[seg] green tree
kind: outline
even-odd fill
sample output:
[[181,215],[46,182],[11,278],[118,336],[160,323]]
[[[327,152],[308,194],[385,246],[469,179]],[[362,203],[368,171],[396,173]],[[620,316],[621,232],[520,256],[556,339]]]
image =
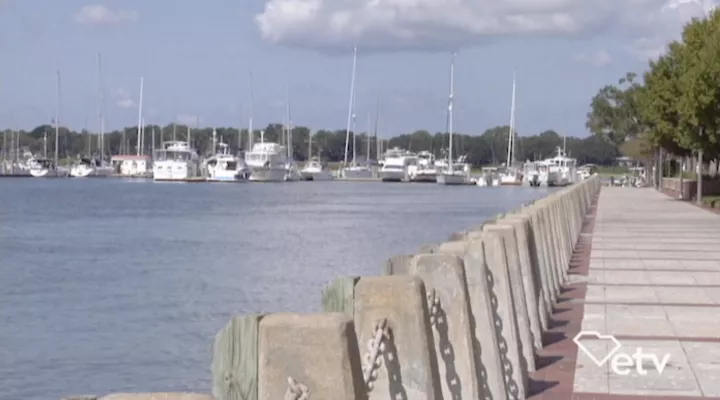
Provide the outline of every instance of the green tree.
[[640,117],[638,107],[638,93],[643,86],[637,82],[637,75],[633,73],[627,73],[625,77],[619,79],[617,85],[608,85],[600,89],[598,93],[592,98],[590,105],[591,109],[587,115],[586,127],[593,133],[604,137],[617,147],[626,140],[637,137],[646,130]]

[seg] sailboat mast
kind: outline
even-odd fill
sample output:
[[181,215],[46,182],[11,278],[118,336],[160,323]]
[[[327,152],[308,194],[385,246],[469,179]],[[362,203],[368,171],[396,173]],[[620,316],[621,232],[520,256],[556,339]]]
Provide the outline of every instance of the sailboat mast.
[[372,120],[372,118],[370,114],[368,114],[367,127],[365,141],[366,139],[366,151],[365,155],[366,161],[368,164],[370,160],[370,131]]
[[286,137],[287,147],[287,157],[291,159],[294,153],[292,146],[292,120],[290,108],[290,102],[289,87],[286,94],[286,102],[287,124],[287,128],[286,132],[287,138]]
[[508,145],[506,167],[511,167],[514,160],[515,132],[515,110],[516,88],[516,82],[515,75],[513,72],[513,81],[511,101],[511,106],[510,121],[508,139]]
[[140,79],[140,91],[138,109],[138,122],[137,135],[136,154],[139,156],[141,153],[141,137],[142,115],[143,92],[144,88],[144,79],[142,76]]
[[312,156],[312,139],[313,135],[312,132],[309,132],[308,141],[308,145],[307,158],[308,162]]
[[61,81],[60,72],[61,71],[57,70],[56,95],[56,102],[55,125],[55,147],[54,164],[57,169],[59,159],[59,117],[60,101]]
[[[379,159],[380,153],[378,138],[379,117],[380,105],[380,99],[378,98],[376,105],[375,122],[374,127],[374,131],[373,135],[376,143],[376,159]],[[368,149],[369,149],[369,145],[368,144]],[[369,154],[369,150],[368,151]]]
[[100,136],[98,142],[98,146],[100,154],[100,164],[104,165],[105,146],[104,145],[105,123],[105,100],[104,85],[102,73],[102,68],[101,55],[98,51],[97,59],[98,77],[99,103],[98,106],[98,120],[100,131]]
[[251,149],[254,143],[253,119],[254,105],[253,75],[252,70],[250,70],[249,74],[250,96],[250,100],[248,128],[248,149]]
[[349,101],[349,108],[347,124],[345,145],[344,160],[344,166],[346,166],[348,161],[348,151],[350,135],[351,125],[353,124],[354,120],[355,82],[356,71],[357,57],[357,44],[354,45],[353,52],[353,58],[351,80],[350,92]]
[[453,108],[454,86],[454,72],[456,52],[452,54],[450,73],[450,88],[449,92],[448,115],[448,127],[447,125],[449,136],[448,162],[448,166],[452,171],[453,155]]

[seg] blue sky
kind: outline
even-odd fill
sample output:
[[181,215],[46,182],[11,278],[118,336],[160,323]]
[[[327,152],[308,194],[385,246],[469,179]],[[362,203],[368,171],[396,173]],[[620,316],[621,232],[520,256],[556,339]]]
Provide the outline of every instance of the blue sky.
[[145,79],[143,106],[146,123],[189,122],[200,118],[200,125],[248,126],[251,69],[253,73],[255,127],[282,120],[285,95],[289,91],[293,123],[314,128],[344,129],[347,119],[353,43],[358,42],[357,101],[357,130],[365,130],[378,98],[381,103],[380,135],[385,137],[417,129],[444,130],[451,51],[457,48],[455,112],[455,132],[480,133],[490,127],[509,122],[512,75],[516,70],[517,84],[516,126],[521,136],[551,129],[572,136],[586,136],[585,117],[590,99],[602,85],[615,81],[627,71],[643,71],[649,57],[657,56],[667,41],[677,38],[683,22],[702,13],[702,5],[680,0],[670,5],[664,0],[606,0],[598,3],[575,0],[231,0],[187,1],[110,0],[101,3],[73,0],[0,0],[0,127],[30,128],[50,121],[55,112],[56,69],[61,71],[61,122],[76,129],[97,130],[97,53],[102,55],[107,124],[110,129],[137,124],[140,77]]

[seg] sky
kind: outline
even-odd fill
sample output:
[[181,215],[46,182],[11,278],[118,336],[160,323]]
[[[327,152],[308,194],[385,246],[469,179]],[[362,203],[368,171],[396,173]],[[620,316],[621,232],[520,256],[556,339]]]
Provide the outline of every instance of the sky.
[[90,0],[0,0],[0,128],[31,128],[51,121],[56,112],[58,70],[61,125],[99,132],[98,109],[104,112],[107,130],[137,125],[140,85],[143,79],[143,117],[147,124],[189,123],[193,125],[246,127],[252,114],[255,129],[284,119],[288,98],[292,123],[318,129],[346,129],[348,119],[353,46],[357,44],[356,101],[356,131],[366,131],[373,123],[379,103],[379,136],[387,137],[420,129],[445,132],[452,52],[457,52],[455,64],[454,131],[476,135],[493,126],[509,124],[513,74],[517,81],[515,121],[518,134],[529,135],[552,129],[564,135],[587,137],[585,123],[591,97],[604,85],[614,83],[628,71],[644,72],[649,60],[661,54],[669,41],[679,38],[683,24],[711,6],[687,0],[625,0],[225,0],[187,1],[108,0],[97,4]]

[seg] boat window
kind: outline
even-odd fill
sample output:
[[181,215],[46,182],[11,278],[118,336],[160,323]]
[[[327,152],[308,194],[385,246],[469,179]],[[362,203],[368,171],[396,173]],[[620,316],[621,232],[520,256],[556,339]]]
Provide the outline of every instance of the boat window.
[[227,162],[226,163],[226,170],[233,170],[237,169],[237,162],[235,161],[229,161]]
[[208,160],[207,163],[208,166],[215,166],[217,164],[217,160],[215,159],[210,159],[212,160]]

